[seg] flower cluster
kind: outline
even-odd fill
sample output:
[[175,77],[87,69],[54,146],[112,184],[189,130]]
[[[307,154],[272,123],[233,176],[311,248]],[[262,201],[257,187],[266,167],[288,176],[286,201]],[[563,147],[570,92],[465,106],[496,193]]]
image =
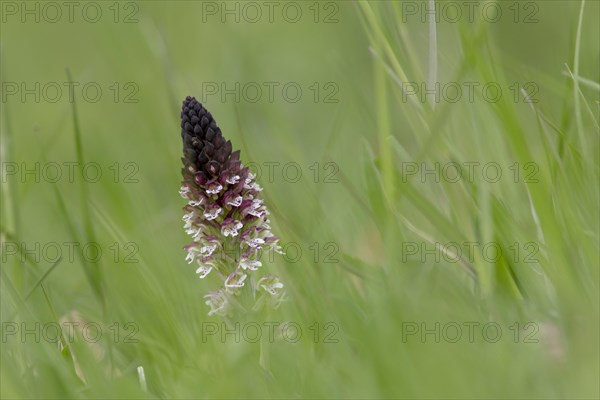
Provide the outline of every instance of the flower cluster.
[[269,213],[260,195],[261,188],[254,176],[240,161],[240,151],[232,152],[232,143],[224,139],[220,130],[211,114],[193,97],[188,97],[184,100],[181,115],[181,122],[183,145],[183,180],[180,193],[187,201],[183,218],[185,231],[191,235],[193,241],[184,247],[187,253],[186,261],[196,266],[196,272],[201,279],[211,275],[218,275],[224,284],[221,288],[206,295],[206,304],[211,307],[209,314],[228,315],[234,299],[249,281],[254,297],[261,293],[273,299],[276,305],[283,299],[283,285],[275,275],[265,275],[256,280],[248,275],[262,267],[260,257],[264,251],[282,252],[277,239],[271,232],[268,217]]

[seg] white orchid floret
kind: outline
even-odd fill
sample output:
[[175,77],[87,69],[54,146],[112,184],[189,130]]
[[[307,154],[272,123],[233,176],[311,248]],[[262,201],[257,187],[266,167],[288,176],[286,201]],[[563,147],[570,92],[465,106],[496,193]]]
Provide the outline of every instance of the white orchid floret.
[[195,236],[200,230],[200,228],[195,225],[195,215],[194,211],[184,215],[183,219],[185,222],[184,224],[184,228],[187,234]]
[[202,239],[203,233],[201,228],[197,228],[194,232],[193,230],[193,235],[192,237],[194,241],[198,241]]
[[200,264],[200,259],[198,262],[199,266],[196,270],[196,272],[198,275],[200,279],[201,279],[205,278],[212,270],[214,268],[210,265],[204,264]]
[[186,262],[187,260],[188,264],[192,263],[200,252],[199,248],[194,246],[188,249],[188,253],[186,257]]
[[260,261],[256,260],[248,260],[242,259],[244,260],[241,260],[239,265],[242,269],[247,270],[256,271],[262,264]]
[[261,191],[263,190],[261,186],[258,183],[254,182],[249,182],[247,180],[244,186],[244,189],[250,190]]
[[239,181],[240,177],[239,175],[233,175],[235,176],[228,177],[226,180],[227,183],[230,184],[235,184]]
[[205,256],[209,256],[213,254],[217,247],[217,244],[215,243],[209,243],[211,244],[207,244],[202,247],[201,246],[200,253],[203,254]]
[[199,243],[195,241],[184,247],[188,252],[186,259],[188,262],[188,264],[191,263],[199,256],[207,257],[213,254],[217,247],[217,243]]
[[227,237],[229,236],[234,237],[238,235],[238,231],[243,227],[243,225],[240,221],[231,219],[230,217],[223,222],[221,230],[224,236]]
[[217,206],[218,207],[212,207],[206,210],[205,211],[203,215],[208,220],[212,220],[216,219],[221,212],[222,210],[221,208]]
[[209,299],[204,303],[209,306],[211,309],[208,314],[210,316],[214,314],[219,314],[217,315],[225,316],[227,311],[228,301],[226,294],[222,289],[209,293],[203,297]]
[[188,253],[185,260],[189,263],[188,264],[192,263],[194,261],[196,254],[196,253],[192,251],[188,251]]
[[215,182],[210,183],[205,191],[209,194],[218,194],[223,188],[223,187],[219,182],[215,181]]
[[239,207],[241,204],[243,200],[242,196],[240,195],[238,195],[238,196],[234,198],[227,201],[227,204],[235,207]]
[[260,278],[257,283],[257,287],[261,288],[271,295],[275,296],[281,293],[281,289],[285,286],[280,282],[278,277],[271,275],[267,275]]
[[263,200],[261,199],[253,199],[253,200],[247,211],[248,214],[258,217],[261,217],[268,214],[267,210],[266,209],[263,204]]
[[262,189],[259,184],[255,182],[256,175],[250,172],[244,183],[244,189],[251,190],[262,191]]
[[247,275],[241,272],[237,271],[232,273],[226,278],[226,279],[224,284],[226,289],[236,289],[240,288],[244,286],[244,283],[247,277]]
[[181,186],[179,193],[184,199],[188,199],[188,194],[190,193],[190,189],[189,187],[184,185],[185,186]]
[[188,226],[187,230],[186,228],[186,233],[192,236],[194,240],[195,241],[199,240],[197,239],[200,235],[201,231],[201,228],[191,224],[191,222],[190,221],[189,226],[186,222],[186,226]]
[[248,211],[248,214],[252,215],[259,218],[263,216],[268,215],[268,211],[264,209],[252,209]]
[[253,248],[257,248],[266,242],[261,238],[253,238],[246,241],[247,245]]

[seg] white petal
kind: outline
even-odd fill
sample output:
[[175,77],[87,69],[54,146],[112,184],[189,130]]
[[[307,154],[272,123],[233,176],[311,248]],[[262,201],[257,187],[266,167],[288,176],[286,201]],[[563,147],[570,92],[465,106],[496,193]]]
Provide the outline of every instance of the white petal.
[[199,276],[200,280],[201,279],[205,278],[211,271],[213,267],[202,265],[196,270],[196,272]]
[[233,205],[231,206],[238,207],[242,202],[242,196],[238,196],[234,199],[232,199],[227,202],[228,205]]
[[222,211],[220,207],[216,208],[213,208],[209,210],[204,212],[204,217],[208,220],[212,220],[217,218],[217,217],[221,212]]
[[236,176],[226,178],[226,182],[229,184],[235,184],[239,181],[240,177],[238,175],[234,175]]

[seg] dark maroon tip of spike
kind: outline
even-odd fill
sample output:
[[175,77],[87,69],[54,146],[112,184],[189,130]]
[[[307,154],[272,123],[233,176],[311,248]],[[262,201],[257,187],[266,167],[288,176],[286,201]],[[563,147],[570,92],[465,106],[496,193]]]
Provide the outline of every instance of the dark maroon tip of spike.
[[185,149],[184,150],[184,156],[189,159],[194,159],[198,156],[197,155],[196,151],[192,148],[187,148]]
[[198,155],[197,164],[198,165],[204,166],[209,160],[209,159],[203,149],[202,152]]
[[231,160],[231,159],[227,161],[226,165],[228,169],[235,173],[235,172],[239,171],[241,167],[241,163],[240,160]]
[[223,146],[223,150],[228,156],[231,153],[232,149],[232,145],[230,141],[228,140]]
[[220,150],[216,152],[215,159],[218,163],[222,164],[225,164],[226,153],[223,152],[219,149]]
[[205,145],[204,149],[206,153],[208,156],[212,156],[214,153],[214,146],[211,142],[207,141],[205,141]]
[[230,160],[232,161],[239,160],[240,158],[240,150],[237,150],[231,154]]
[[203,116],[200,124],[203,130],[205,128],[209,125],[209,121],[207,117],[205,116]]
[[205,135],[206,140],[211,141],[214,139],[216,133],[215,132],[212,128],[208,128],[206,132],[206,137]]
[[214,144],[217,149],[222,147],[225,143],[225,140],[221,135],[217,135],[213,141]]
[[[182,135],[184,151],[184,158],[186,166],[192,166],[195,171],[204,171],[207,175],[215,177],[222,171],[229,162],[232,148],[231,143],[225,140],[211,113],[206,110],[194,97],[187,96],[182,105],[181,119]],[[236,152],[234,160],[239,160],[239,152]]]

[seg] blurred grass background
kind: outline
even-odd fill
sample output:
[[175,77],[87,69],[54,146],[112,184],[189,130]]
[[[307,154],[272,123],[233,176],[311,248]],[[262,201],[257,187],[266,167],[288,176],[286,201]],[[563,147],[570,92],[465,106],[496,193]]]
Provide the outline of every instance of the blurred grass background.
[[[599,201],[598,184],[599,36],[598,1],[481,2],[498,4],[506,14],[496,23],[488,23],[476,11],[474,21],[438,21],[436,40],[430,41],[430,25],[419,15],[409,15],[407,4],[423,9],[429,2],[296,2],[304,14],[296,24],[285,20],[280,11],[287,3],[279,3],[271,23],[265,10],[256,24],[207,14],[207,3],[192,1],[143,1],[118,3],[97,2],[104,15],[97,23],[86,22],[77,11],[73,22],[22,21],[4,3],[1,35],[2,121],[2,303],[1,398],[599,398],[598,331]],[[198,280],[181,247],[189,241],[181,227],[179,106],[187,94],[200,98],[247,163],[298,163],[304,175],[296,184],[284,179],[279,168],[271,181],[264,167],[261,179],[275,234],[304,251],[297,263],[283,256],[263,267],[282,276],[290,300],[270,315],[251,315],[246,322],[293,321],[304,329],[299,342],[256,343],[200,339],[205,322],[222,322],[208,315],[201,295],[215,288],[214,282]],[[403,99],[402,82],[429,82],[435,69],[438,82],[495,82],[504,90],[500,102],[487,102],[477,89],[474,101],[427,103],[416,97]],[[61,352],[53,342],[7,335],[8,324],[64,322],[65,318],[99,323],[103,328],[103,338],[93,345],[80,338]],[[504,178],[494,184],[482,179],[436,182],[404,173],[404,163],[498,162]],[[406,255],[405,243],[429,245],[451,242],[496,243],[507,255],[491,262],[476,251],[474,259],[460,263]],[[65,93],[56,103],[6,93],[13,85],[69,81],[67,67],[76,83],[96,82],[104,92],[98,103],[87,102],[76,88],[74,104]],[[86,183],[76,168],[74,183],[64,176],[55,183],[6,173],[9,163],[31,166],[36,163],[97,162],[103,174],[97,183]],[[63,258],[53,270],[47,256],[6,254],[11,243],[34,245],[98,242],[104,254],[94,263],[76,253],[72,260],[63,244]],[[235,84],[278,82],[273,102],[265,94],[256,102],[202,93],[207,82]],[[418,334],[406,337],[408,325],[462,324],[479,323],[473,343],[464,336],[456,343]],[[537,164],[537,182],[513,181],[510,165]],[[138,327],[134,343],[111,338],[113,323],[122,328],[129,322]],[[501,339],[494,343],[481,339],[481,326],[493,322],[503,328]],[[537,85],[536,104],[509,89],[516,82],[520,88],[530,81]],[[293,81],[304,90],[299,102],[285,101],[280,88]],[[524,243],[537,244],[536,263],[524,263]],[[334,322],[336,343],[324,341],[326,322]],[[328,82],[338,89],[334,103],[324,102]],[[338,166],[332,183],[324,182],[329,161]],[[510,245],[520,244],[522,255],[513,260]],[[317,341],[309,328],[317,322],[322,327]],[[317,103],[310,88],[316,81],[321,91]],[[117,81],[120,91],[115,102],[110,87]],[[136,103],[123,101],[134,87]],[[334,243],[333,263],[323,262]],[[123,259],[134,248],[136,264]],[[138,367],[143,366],[146,389],[140,382]],[[270,369],[258,365],[267,352]],[[537,22],[522,23],[534,10]],[[320,163],[317,183],[311,165]],[[114,242],[120,246],[119,257],[114,261]],[[533,331],[534,343],[522,339]],[[136,21],[123,23],[129,13]]]

